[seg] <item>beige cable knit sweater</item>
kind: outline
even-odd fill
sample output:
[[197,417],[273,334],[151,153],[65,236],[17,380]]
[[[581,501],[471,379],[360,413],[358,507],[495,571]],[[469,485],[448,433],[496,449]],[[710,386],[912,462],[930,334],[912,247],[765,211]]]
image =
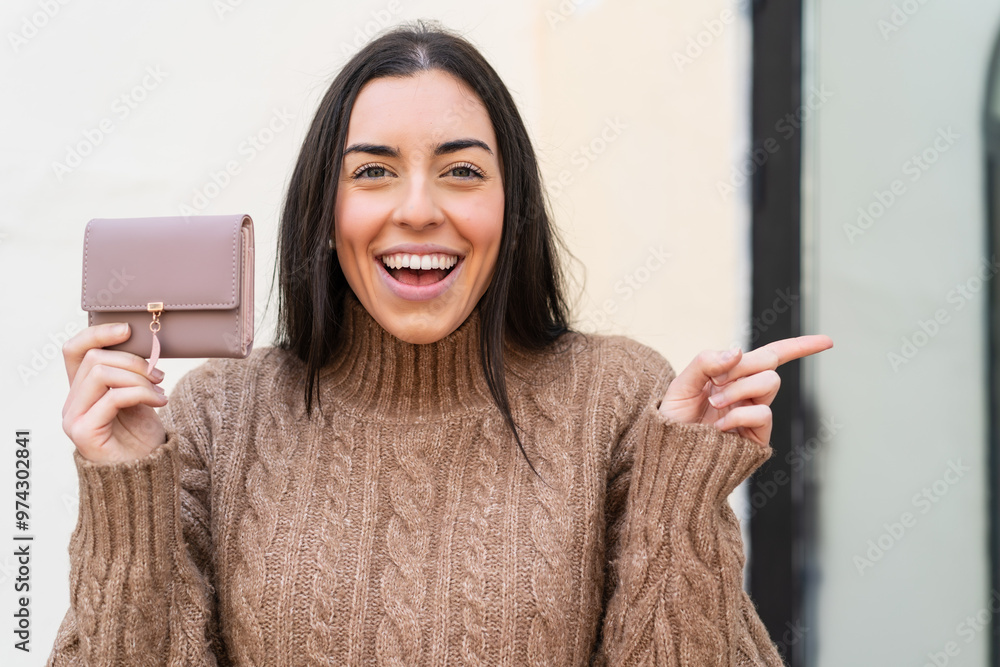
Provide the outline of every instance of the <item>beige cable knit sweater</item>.
[[351,294],[346,303],[346,348],[322,371],[322,409],[305,416],[302,362],[276,348],[257,349],[246,360],[212,359],[181,378],[161,413],[169,441],[143,460],[123,464],[95,465],[74,452],[80,487],[79,521],[71,537],[70,605],[47,665],[502,665],[512,667],[535,665],[782,665],[781,660],[741,583],[744,559],[738,523],[726,495],[771,455],[771,448],[709,426],[676,424],[656,410],[674,371],[658,352],[623,336],[571,336],[565,353],[510,353],[508,383],[515,420],[525,431],[525,448],[547,484],[532,474],[489,397],[480,362],[478,311],[447,338],[429,345],[410,345],[386,333]]

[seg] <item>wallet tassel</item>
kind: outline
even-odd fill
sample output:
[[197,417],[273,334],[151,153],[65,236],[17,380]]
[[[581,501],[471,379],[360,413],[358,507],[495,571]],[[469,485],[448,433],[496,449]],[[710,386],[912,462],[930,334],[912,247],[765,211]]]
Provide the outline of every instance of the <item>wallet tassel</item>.
[[159,359],[160,351],[160,344],[157,334],[161,327],[159,317],[163,310],[163,302],[151,302],[147,304],[147,310],[152,313],[152,320],[149,326],[152,336],[152,348],[146,375],[150,375]]

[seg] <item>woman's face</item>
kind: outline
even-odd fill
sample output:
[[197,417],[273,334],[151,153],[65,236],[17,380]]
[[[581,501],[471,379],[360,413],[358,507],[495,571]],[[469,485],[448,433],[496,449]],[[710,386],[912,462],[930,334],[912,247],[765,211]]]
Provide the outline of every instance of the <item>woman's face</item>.
[[451,333],[465,321],[489,285],[498,255],[503,221],[504,197],[497,143],[487,111],[476,95],[462,81],[438,69],[408,77],[373,79],[362,88],[352,110],[335,207],[335,240],[338,259],[349,285],[373,318],[388,332],[405,341],[419,344],[435,342]]

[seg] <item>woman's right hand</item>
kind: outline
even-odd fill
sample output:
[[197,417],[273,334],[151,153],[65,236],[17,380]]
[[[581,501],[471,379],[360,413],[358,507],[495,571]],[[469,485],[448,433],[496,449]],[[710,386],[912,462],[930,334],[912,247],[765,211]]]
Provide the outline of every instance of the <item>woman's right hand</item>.
[[166,405],[167,398],[158,384],[163,378],[163,372],[155,368],[150,376],[146,374],[147,362],[136,354],[101,348],[123,342],[129,338],[128,324],[111,323],[88,327],[63,344],[63,354],[71,389],[63,409],[63,429],[86,460],[103,464],[133,461],[147,456],[166,441],[165,431],[154,408]]

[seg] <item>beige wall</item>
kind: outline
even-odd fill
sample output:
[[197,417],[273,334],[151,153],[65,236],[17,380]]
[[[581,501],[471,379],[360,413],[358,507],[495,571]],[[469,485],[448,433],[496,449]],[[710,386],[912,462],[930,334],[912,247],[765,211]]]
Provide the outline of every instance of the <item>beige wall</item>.
[[[586,289],[579,312],[586,327],[629,334],[659,349],[680,371],[699,350],[740,341],[738,326],[746,306],[749,263],[745,252],[745,208],[739,192],[723,199],[716,185],[729,181],[731,164],[742,137],[746,101],[741,79],[746,60],[735,57],[748,47],[746,27],[723,2],[662,3],[628,1],[591,3],[561,22],[551,14],[538,17],[537,81],[542,89],[540,113],[533,120],[557,219],[586,273]],[[688,38],[698,38],[707,46],[689,51]],[[710,21],[718,36],[703,24]]]
[[[36,648],[49,647],[68,601],[66,546],[76,519],[76,476],[59,417],[67,386],[58,345],[87,322],[79,306],[82,233],[89,217],[176,214],[182,204],[211,213],[241,211],[252,214],[256,223],[258,320],[268,299],[279,205],[302,137],[322,93],[359,36],[400,20],[430,16],[466,33],[485,52],[518,99],[542,161],[560,229],[587,276],[577,309],[588,330],[627,333],[659,349],[680,371],[698,350],[741,340],[738,329],[747,308],[746,220],[740,192],[724,200],[716,189],[728,179],[745,119],[746,24],[724,20],[722,1],[679,3],[592,0],[479,2],[393,0],[352,3],[219,1],[65,3],[45,16],[36,0],[4,3],[0,72],[6,94],[0,109],[5,145],[0,157],[0,273],[5,328],[0,391],[2,434],[29,427],[35,435],[34,519],[43,545],[35,562]],[[167,390],[198,361],[163,360]],[[703,53],[679,67],[673,57],[700,37]],[[66,155],[90,136],[94,145],[77,165]],[[13,557],[0,556],[0,587],[8,590]],[[249,149],[248,136],[266,137],[265,128],[277,131],[261,150]],[[4,664],[34,664],[4,645]],[[230,178],[218,175],[233,161],[240,171]],[[12,595],[0,596],[0,612],[12,604]],[[257,344],[270,341],[267,321]],[[593,144],[593,161],[579,150]],[[70,167],[56,174],[56,161]]]

